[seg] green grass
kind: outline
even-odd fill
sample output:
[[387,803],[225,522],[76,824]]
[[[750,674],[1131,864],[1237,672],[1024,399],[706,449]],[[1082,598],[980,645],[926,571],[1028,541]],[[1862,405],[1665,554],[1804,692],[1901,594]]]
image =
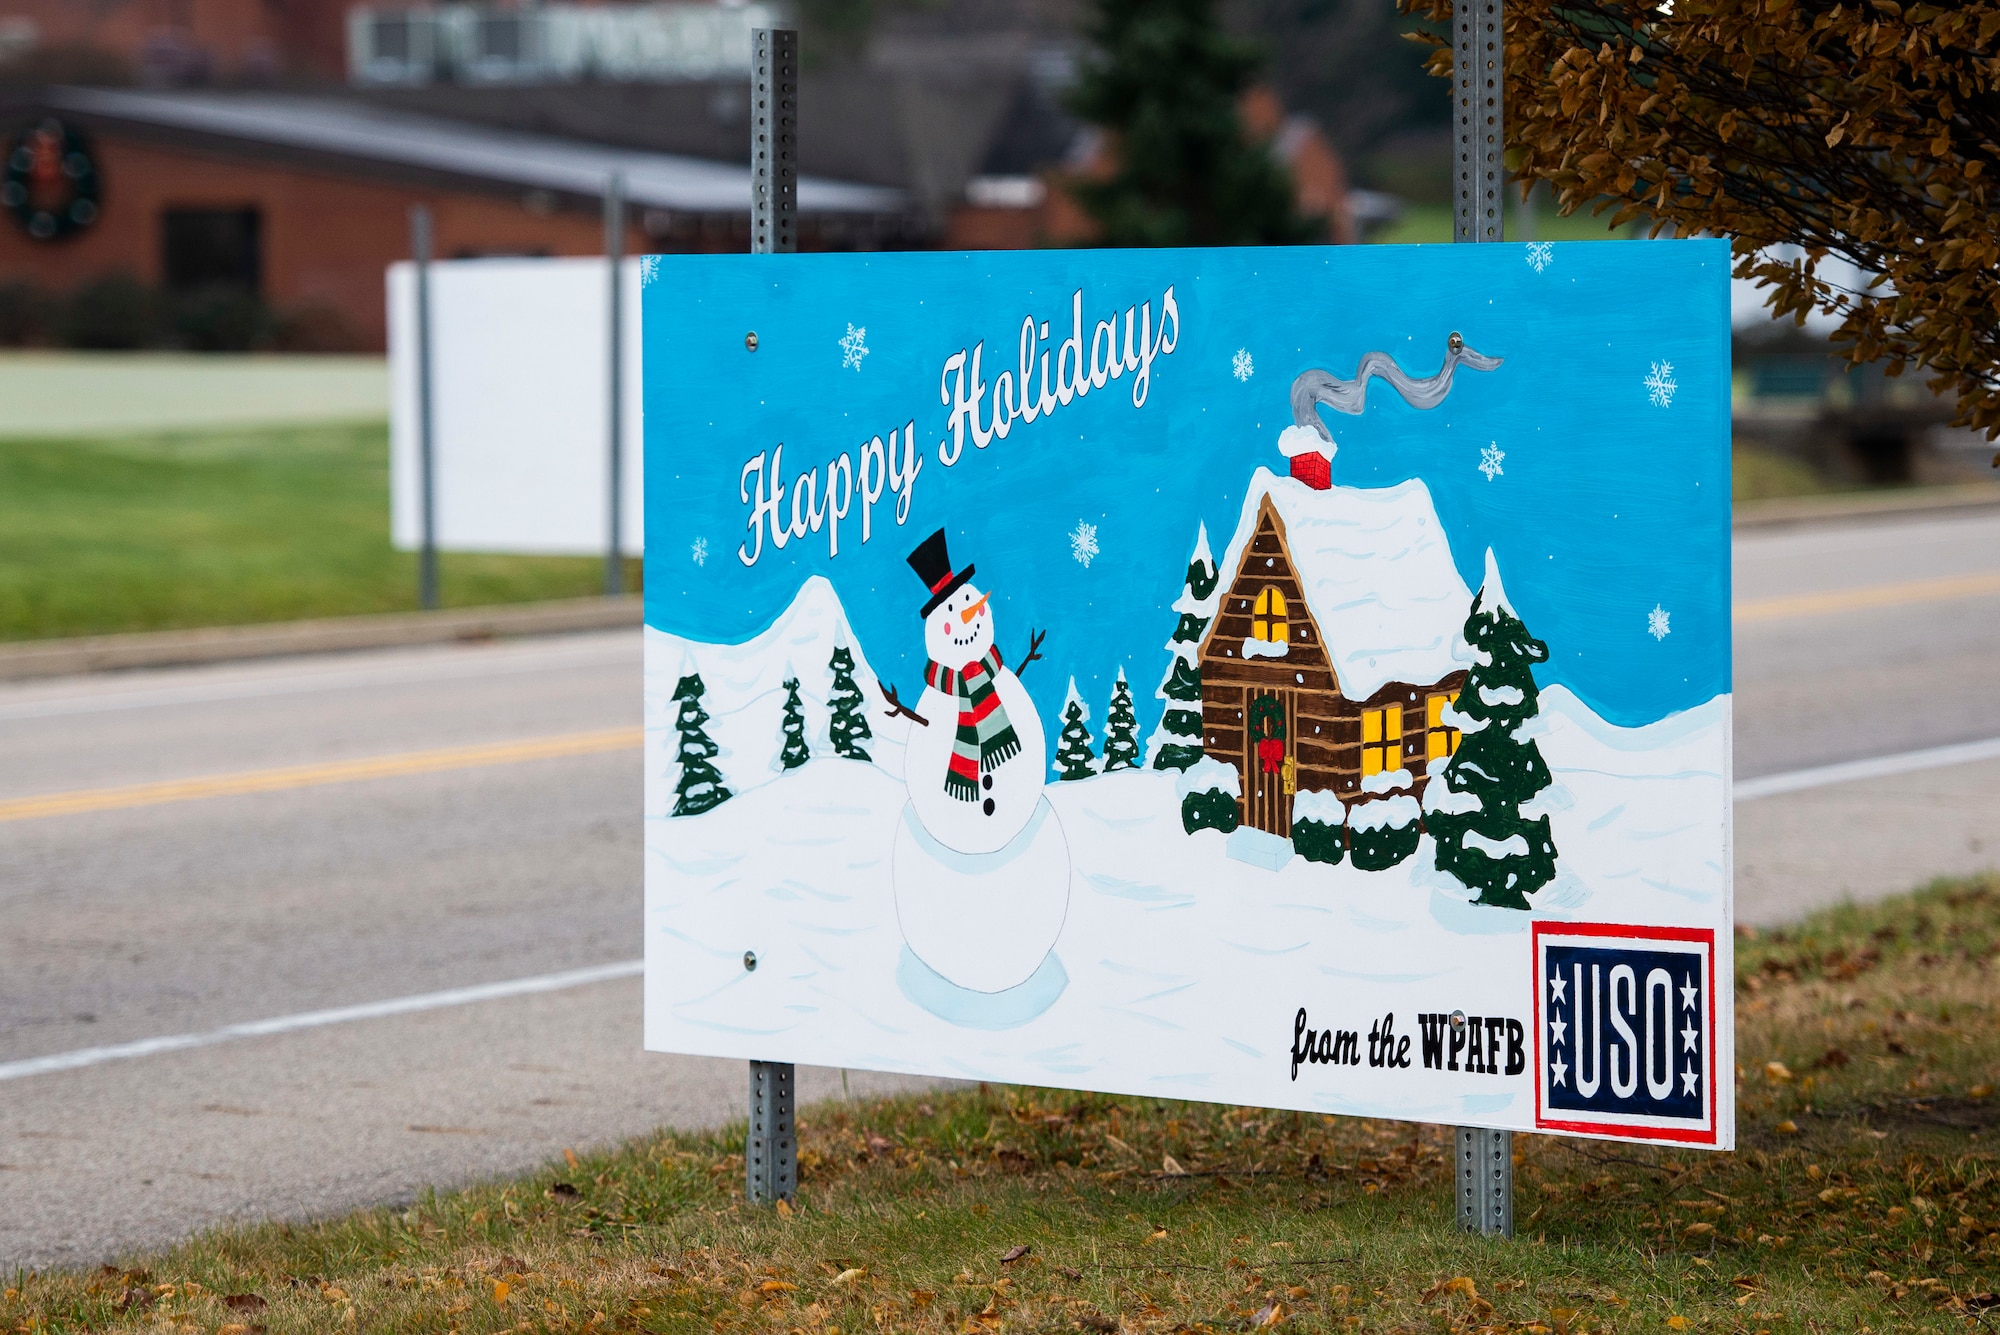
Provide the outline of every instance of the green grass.
[[[386,428],[380,424],[318,426],[93,440],[0,441],[0,640],[240,623],[414,608],[417,558],[390,550]],[[441,560],[441,601],[451,606],[589,595],[601,589],[602,563],[591,559],[446,554]]]
[[647,1330],[729,1335],[1034,1332],[1476,1331],[1967,1331],[2000,1308],[2000,1167],[1993,1079],[2000,1062],[2000,877],[1818,916],[1799,929],[1738,940],[1739,1150],[1722,1155],[1526,1136],[1517,1139],[1517,1239],[1468,1238],[1451,1227],[1449,1143],[1444,1129],[1217,1106],[998,1088],[809,1109],[800,1120],[802,1184],[797,1209],[778,1214],[742,1204],[740,1133],[668,1134],[559,1163],[528,1177],[311,1225],[238,1227],[94,1273],[17,1277],[0,1300],[0,1331],[140,1330],[450,1332]]
[[[1447,204],[1412,204],[1406,206],[1400,219],[1369,240],[1376,243],[1402,244],[1417,243],[1449,243],[1452,239],[1453,208]],[[1608,226],[1609,214],[1596,218],[1586,209],[1565,218],[1549,210],[1537,210],[1533,240],[1552,241],[1625,239],[1644,234],[1631,224],[1615,233]],[[1510,198],[1507,222],[1507,240],[1524,240],[1514,208],[1514,201]]]
[[1825,494],[1855,489],[1841,484],[1798,458],[1757,449],[1738,446],[1732,453],[1732,494],[1735,501],[1755,501]]

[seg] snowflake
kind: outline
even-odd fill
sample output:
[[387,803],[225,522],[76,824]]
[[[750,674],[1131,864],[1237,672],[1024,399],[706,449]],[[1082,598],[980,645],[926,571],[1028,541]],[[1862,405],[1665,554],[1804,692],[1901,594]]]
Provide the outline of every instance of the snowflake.
[[708,546],[705,537],[697,537],[691,545],[691,558],[697,566],[705,566],[708,553]]
[[1246,382],[1254,373],[1254,363],[1251,355],[1246,348],[1237,350],[1232,359],[1232,373],[1239,382]]
[[1648,632],[1658,641],[1663,640],[1670,632],[1670,614],[1657,602],[1655,607],[1648,615]]
[[1663,408],[1670,407],[1679,386],[1674,377],[1671,361],[1659,361],[1651,364],[1649,372],[1643,382],[1654,405]]
[[865,327],[858,328],[849,322],[844,336],[838,341],[843,353],[843,367],[859,371],[863,359],[870,353],[865,342],[866,331]]
[[1545,271],[1553,262],[1552,244],[1548,242],[1537,242],[1526,245],[1526,258],[1529,265],[1539,274]]
[[1482,450],[1478,470],[1484,474],[1489,482],[1503,473],[1502,463],[1506,454],[1493,442]]
[[1099,552],[1096,526],[1080,520],[1074,530],[1068,534],[1072,556],[1087,569]]

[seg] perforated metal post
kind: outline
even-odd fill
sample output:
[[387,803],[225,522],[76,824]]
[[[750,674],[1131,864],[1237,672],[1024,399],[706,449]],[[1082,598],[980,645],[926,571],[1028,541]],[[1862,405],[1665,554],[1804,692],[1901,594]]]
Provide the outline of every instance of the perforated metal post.
[[1512,1238],[1514,1226],[1513,1193],[1512,1131],[1461,1127],[1456,1130],[1457,1221],[1462,1230],[1486,1235],[1497,1234]]
[[795,253],[797,244],[798,116],[798,32],[785,29],[756,29],[753,40],[752,105],[752,184],[751,253]]
[[[1456,0],[1454,11],[1454,241],[1461,243],[1498,242],[1504,238],[1504,41],[1502,0]],[[1513,1235],[1513,1195],[1512,1132],[1462,1127],[1456,1129],[1457,1220],[1462,1229],[1483,1234]]]
[[752,1060],[749,1064],[749,1124],[746,1139],[746,1196],[752,1203],[765,1204],[794,1199],[797,1182],[797,1157],[794,1124],[794,1064]]
[[[751,251],[755,254],[795,253],[797,244],[797,151],[798,33],[790,29],[757,29],[753,36],[751,172]],[[791,1063],[750,1061],[749,1122],[746,1140],[746,1196],[753,1203],[766,1204],[794,1198],[797,1182],[797,1151],[794,1124],[795,1071]],[[745,953],[745,969],[755,972],[755,953]]]
[[625,224],[624,179],[622,173],[612,173],[607,182],[603,199],[605,250],[609,272],[608,305],[608,541],[604,574],[604,594],[611,597],[623,593],[622,514],[623,301],[622,265]]
[[1504,232],[1503,187],[1504,183],[1503,86],[1504,41],[1502,0],[1458,0],[1454,7],[1454,240],[1460,242],[1502,241]]

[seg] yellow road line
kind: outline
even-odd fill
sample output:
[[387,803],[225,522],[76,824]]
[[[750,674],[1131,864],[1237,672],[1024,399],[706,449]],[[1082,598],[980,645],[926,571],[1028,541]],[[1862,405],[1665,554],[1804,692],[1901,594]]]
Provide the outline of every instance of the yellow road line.
[[357,759],[114,787],[78,790],[0,801],[0,823],[44,817],[140,807],[208,798],[280,791],[390,777],[491,767],[534,760],[636,749],[642,744],[642,729],[634,727],[557,735],[516,741],[398,753]]
[[1734,607],[1733,618],[1737,625],[1766,621],[1981,596],[2000,593],[2000,571],[1961,576],[1878,585],[1741,602]]

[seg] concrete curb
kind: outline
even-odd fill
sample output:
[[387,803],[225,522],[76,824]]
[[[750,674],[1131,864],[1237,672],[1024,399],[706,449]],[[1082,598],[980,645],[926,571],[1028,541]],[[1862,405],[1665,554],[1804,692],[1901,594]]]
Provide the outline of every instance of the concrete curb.
[[2000,506],[2000,484],[1976,483],[1849,495],[1828,495],[1738,503],[1734,508],[1733,529],[1739,531],[1872,519],[1889,519],[1979,511]]
[[643,619],[643,598],[636,596],[586,598],[506,606],[340,617],[267,624],[45,640],[0,647],[0,682],[115,670],[207,663],[289,655],[480,640],[640,626]]

